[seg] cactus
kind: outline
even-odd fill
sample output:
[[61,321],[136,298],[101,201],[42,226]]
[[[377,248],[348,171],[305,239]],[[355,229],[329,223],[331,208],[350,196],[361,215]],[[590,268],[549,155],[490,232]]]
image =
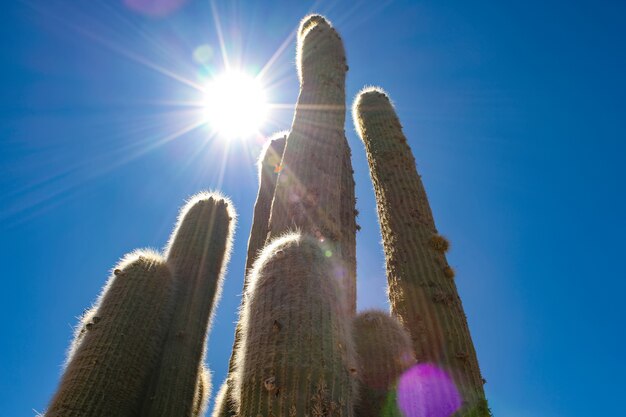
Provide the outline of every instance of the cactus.
[[181,211],[176,229],[172,235],[166,251],[167,264],[171,270],[176,289],[175,300],[175,307],[162,353],[160,363],[144,405],[143,416],[188,416],[192,414],[196,383],[198,379],[199,365],[203,360],[207,333],[212,313],[215,307],[215,300],[219,299],[225,267],[228,261],[235,218],[235,214],[229,201],[216,194],[202,193],[193,197]]
[[[213,410],[212,417],[219,417],[223,415],[227,415],[234,414],[236,409],[236,404],[232,400],[233,395],[232,390],[234,385],[235,384],[231,382],[233,373],[229,368],[229,372],[226,379],[224,381],[215,397],[214,407]],[[234,349],[231,358],[231,362],[234,357]]]
[[201,365],[199,372],[196,388],[194,396],[194,403],[192,413],[192,417],[201,417],[205,415],[206,410],[208,403],[209,397],[211,390],[211,375],[209,370],[203,365]]
[[394,390],[394,386],[399,376],[410,366],[415,363],[415,359],[410,336],[397,319],[382,311],[370,310],[359,313],[353,322],[353,330],[354,340],[359,361],[359,398],[355,405],[355,417],[380,417],[383,413],[386,417],[401,415],[394,402],[390,404],[385,404],[389,395]]
[[269,230],[269,220],[270,212],[276,186],[278,175],[282,168],[281,161],[287,138],[287,133],[280,132],[265,143],[258,161],[259,188],[255,204],[253,218],[250,235],[248,242],[244,281],[244,292],[246,287],[248,272],[252,267],[257,256],[264,246]]
[[[67,353],[66,361],[64,365],[65,369],[73,357],[76,351],[82,342],[87,332],[94,326],[93,319],[95,316],[96,318],[97,308],[95,306],[85,310],[79,320],[79,324],[75,327],[74,332],[74,337],[70,346]],[[99,317],[95,320],[98,321]]]
[[356,370],[355,352],[351,338],[351,320],[342,305],[343,297],[333,275],[333,262],[326,256],[317,239],[306,235],[290,234],[274,240],[268,244],[257,261],[251,273],[242,314],[242,342],[237,348],[234,399],[240,416],[288,417],[303,416],[352,416],[355,386],[352,375]]
[[[263,247],[269,231],[269,216],[277,180],[281,167],[282,156],[286,142],[286,133],[280,132],[265,143],[258,161],[259,187],[255,205],[250,235],[248,245],[243,288],[244,294],[247,288],[248,274],[259,252]],[[240,320],[236,326],[232,353],[229,362],[228,373],[220,392],[220,398],[219,407],[215,407],[215,417],[226,417],[234,414],[234,406],[230,399],[232,395],[232,375],[234,371],[234,352],[241,339]]]
[[[430,385],[425,388],[405,377],[418,367],[402,372],[416,359],[435,370],[451,385],[450,374],[464,397],[464,406],[456,416],[481,417],[490,415],[472,342],[454,280],[454,271],[444,258],[450,242],[438,233],[414,159],[388,96],[378,89],[367,89],[358,96],[353,109],[356,125],[367,151],[385,249],[390,301],[394,318],[382,312],[368,311],[356,316],[356,204],[350,149],[344,133],[346,57],[342,40],[327,19],[317,14],[304,17],[297,32],[297,67],[301,86],[291,132],[268,142],[259,163],[259,188],[248,246],[241,311],[227,377],[217,395],[213,417],[273,417],[401,417],[396,398],[401,402],[407,385],[434,398]],[[164,256],[145,251],[131,254],[115,270],[97,304],[83,315],[68,353],[67,367],[46,416],[92,416],[199,417],[204,415],[211,388],[209,371],[205,368],[206,340],[230,252],[235,216],[231,203],[217,194],[200,193],[182,209]],[[399,390],[393,388],[401,372]]]
[[353,106],[353,115],[357,130],[365,146],[374,187],[386,258],[390,301],[393,314],[399,318],[410,332],[418,361],[432,362],[442,366],[450,372],[463,396],[466,409],[484,398],[483,383],[462,305],[453,279],[454,273],[447,263],[444,252],[449,245],[438,235],[424,188],[415,166],[415,161],[391,102],[385,92],[377,88],[367,88],[358,95]]
[[158,254],[147,251],[136,251],[126,256],[116,267],[97,303],[96,310],[69,362],[56,392],[46,413],[46,417],[99,416],[137,416],[140,410],[144,389],[151,372],[158,361],[160,351],[166,332],[165,326],[173,293],[172,278],[165,262]]
[[345,112],[345,76],[347,68],[343,43],[337,32],[325,18],[319,15],[312,15],[304,18],[298,31],[297,46],[297,63],[301,86],[292,127],[288,136],[269,221],[270,237],[276,237],[295,228],[323,240],[336,263],[335,270],[340,279],[345,294],[344,309],[354,312],[356,304],[356,292],[354,252],[356,225],[343,217],[354,216],[354,189],[348,144],[344,135]]

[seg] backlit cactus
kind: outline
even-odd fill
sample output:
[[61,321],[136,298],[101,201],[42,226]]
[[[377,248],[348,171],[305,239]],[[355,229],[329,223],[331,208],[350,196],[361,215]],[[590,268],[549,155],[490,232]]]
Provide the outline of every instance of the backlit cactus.
[[102,294],[78,345],[68,363],[57,391],[52,400],[46,413],[46,417],[125,416],[137,416],[140,410],[146,385],[152,371],[157,364],[167,329],[166,325],[173,293],[172,277],[166,264],[160,255],[147,251],[136,251],[127,256],[117,265]]
[[[480,370],[454,280],[454,271],[445,261],[450,242],[437,232],[426,194],[393,106],[384,92],[370,87],[358,96],[353,109],[356,127],[365,145],[375,192],[385,252],[392,315],[370,310],[356,316],[356,200],[350,149],[344,133],[346,57],[342,40],[330,23],[319,14],[305,17],[297,30],[297,67],[301,86],[291,130],[267,142],[259,162],[259,186],[248,245],[242,302],[228,374],[216,398],[213,417],[401,417],[401,396],[409,392],[409,402],[423,411],[438,406],[439,392],[460,390],[465,404],[455,416],[480,417],[491,415],[484,397]],[[84,312],[68,353],[67,368],[45,416],[80,416],[203,417],[211,389],[210,373],[205,367],[206,339],[228,261],[235,224],[233,204],[218,194],[200,193],[182,209],[164,256],[146,251],[134,252],[118,265],[94,308]],[[432,372],[436,378],[415,390],[405,389],[410,373]]]
[[[259,187],[255,204],[250,236],[248,242],[248,246],[244,279],[243,292],[247,290],[248,274],[259,252],[264,246],[269,230],[269,217],[278,175],[282,168],[281,161],[286,142],[286,134],[278,133],[264,145],[261,155],[258,161]],[[234,349],[240,343],[241,335],[240,321],[238,321],[235,330],[233,349],[229,363],[228,373],[219,394],[220,398],[215,407],[214,417],[226,417],[234,414],[234,405],[231,400],[232,394],[232,378],[234,370]]]
[[282,163],[270,216],[269,228],[271,237],[279,236],[295,228],[323,240],[336,263],[335,270],[339,276],[346,310],[354,312],[356,307],[356,280],[354,202],[354,188],[349,148],[344,134],[345,114],[345,76],[347,69],[344,47],[340,36],[325,18],[319,15],[312,15],[304,18],[298,31],[297,62],[301,85],[292,126],[283,155]]
[[203,359],[208,328],[216,300],[220,295],[224,270],[229,256],[235,216],[231,203],[222,197],[213,194],[203,193],[193,197],[181,211],[177,227],[172,236],[166,252],[168,266],[171,270],[176,289],[174,310],[161,356],[161,361],[145,401],[143,414],[147,416],[188,416],[193,412],[196,383]]
[[435,363],[447,370],[452,376],[463,396],[465,409],[484,399],[483,382],[462,305],[453,278],[454,272],[448,264],[444,253],[448,246],[447,241],[438,234],[422,182],[416,170],[414,157],[403,133],[400,122],[387,95],[379,88],[367,88],[359,94],[354,102],[353,115],[357,130],[365,146],[375,193],[386,258],[390,302],[393,314],[399,318],[410,332],[418,361]]
[[206,334],[215,301],[219,296],[223,271],[228,260],[235,215],[227,200],[216,194],[202,193],[193,197],[181,212],[178,225],[170,241],[165,258],[152,251],[136,251],[129,255],[116,266],[111,277],[95,307],[87,311],[82,317],[69,352],[67,366],[57,392],[51,401],[45,416],[88,416],[92,417],[129,416],[200,416],[204,414],[210,390],[209,372],[203,367]]
[[317,239],[306,235],[292,234],[275,239],[263,251],[251,273],[242,314],[242,342],[237,348],[234,399],[238,407],[237,415],[244,416],[284,417],[307,416],[352,416],[355,387],[353,375],[356,371],[356,361],[351,332],[351,317],[347,315],[343,306],[342,293],[333,276],[333,263],[325,254]]
[[393,393],[397,380],[403,372],[416,362],[410,337],[408,333],[397,319],[382,311],[370,310],[358,314],[354,320],[353,325],[354,342],[359,360],[359,395],[355,407],[355,417],[363,417],[400,416],[400,412],[394,403],[386,404]]
[[206,411],[212,386],[211,385],[211,375],[209,370],[202,364],[199,373],[194,396],[194,402],[192,412],[192,417],[199,417],[204,416]]

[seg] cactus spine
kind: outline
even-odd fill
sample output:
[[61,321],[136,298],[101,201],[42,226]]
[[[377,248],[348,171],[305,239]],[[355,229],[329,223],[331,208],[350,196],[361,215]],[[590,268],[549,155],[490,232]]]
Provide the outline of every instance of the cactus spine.
[[181,211],[177,227],[172,235],[167,251],[167,263],[172,272],[176,288],[175,301],[175,309],[164,346],[159,367],[143,408],[143,415],[151,417],[162,416],[191,416],[194,406],[194,398],[196,383],[205,350],[207,334],[213,309],[221,291],[222,280],[230,250],[235,214],[229,201],[215,194],[202,193],[193,197]]
[[192,417],[199,417],[204,416],[208,403],[210,393],[212,388],[211,383],[211,375],[209,370],[203,365],[201,365],[196,386],[194,397],[194,403],[192,413]]
[[[347,162],[349,150],[344,134],[345,112],[345,76],[347,69],[344,46],[337,32],[323,16],[312,15],[304,18],[298,31],[297,61],[301,85],[292,126],[283,155],[282,166],[272,205],[269,224],[270,237],[279,236],[295,228],[324,240],[336,264],[336,274],[340,275],[342,290],[345,294],[344,306],[348,310],[354,312],[356,304],[355,266],[344,262],[354,262],[351,252],[355,241],[356,226],[347,221],[342,223],[342,215],[347,212],[354,217],[354,194],[351,168]],[[353,194],[342,199],[342,192]]]
[[101,296],[94,313],[85,325],[86,332],[80,335],[81,339],[68,363],[58,389],[46,413],[46,417],[99,416],[136,416],[139,412],[146,383],[152,370],[156,364],[166,332],[165,326],[173,293],[172,278],[165,262],[158,254],[147,251],[136,251],[125,257],[116,267]]
[[235,377],[235,398],[240,416],[286,417],[305,416],[353,416],[354,385],[352,375],[356,370],[355,352],[351,338],[351,320],[343,307],[343,296],[333,276],[334,264],[325,254],[316,238],[292,234],[274,240],[263,251],[251,273],[242,314],[242,342],[236,350],[237,370]]
[[466,409],[484,398],[481,374],[461,302],[444,253],[448,245],[439,238],[423,185],[416,170],[414,157],[404,135],[394,109],[387,95],[381,89],[369,88],[361,92],[356,98],[353,109],[356,128],[365,145],[374,187],[386,258],[390,301],[393,314],[400,318],[410,332],[418,361],[432,362],[444,367],[451,373],[465,401]]
[[368,310],[357,315],[353,322],[354,341],[359,361],[359,396],[355,406],[355,417],[380,417],[384,413],[385,417],[392,415],[401,416],[400,412],[394,404],[388,404],[386,409],[386,401],[393,390],[398,377],[415,362],[415,358],[410,337],[399,321],[385,312],[374,310]]

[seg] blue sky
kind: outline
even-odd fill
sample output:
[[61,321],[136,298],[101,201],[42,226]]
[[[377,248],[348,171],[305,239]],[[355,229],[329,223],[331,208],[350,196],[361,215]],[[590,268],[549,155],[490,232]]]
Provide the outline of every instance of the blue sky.
[[[257,182],[254,164],[263,138],[227,142],[212,136],[205,125],[180,135],[197,119],[198,110],[182,104],[201,98],[194,85],[225,68],[215,22],[218,15],[229,62],[254,74],[275,57],[265,74],[271,101],[289,105],[272,113],[272,122],[261,128],[265,136],[290,126],[298,90],[293,32],[302,16],[311,11],[325,13],[344,37],[350,69],[346,83],[349,100],[366,84],[382,85],[394,100],[428,192],[438,228],[453,242],[449,260],[457,271],[457,282],[487,384],[486,391],[495,415],[513,417],[616,415],[623,413],[624,342],[626,275],[623,270],[626,202],[623,192],[626,178],[626,48],[625,3],[616,1],[439,2],[435,1],[301,1],[188,1],[165,16],[145,16],[124,6],[124,1],[3,1],[0,17],[0,78],[0,255],[2,263],[0,370],[0,415],[20,417],[44,410],[56,386],[76,318],[94,300],[116,260],[136,247],[164,247],[182,201],[201,189],[218,189],[232,198],[240,216],[234,251],[210,339],[208,359],[216,390],[224,376],[230,351]],[[383,259],[372,188],[363,148],[347,115],[346,131],[353,153],[361,231],[358,236],[358,308],[386,307]],[[209,45],[215,53],[205,65],[197,64],[192,54],[199,45]]]

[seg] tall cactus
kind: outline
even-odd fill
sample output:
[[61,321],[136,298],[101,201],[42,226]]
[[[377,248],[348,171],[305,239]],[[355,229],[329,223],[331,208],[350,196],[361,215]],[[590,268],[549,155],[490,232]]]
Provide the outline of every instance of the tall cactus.
[[[385,312],[374,310],[368,310],[358,314],[355,318],[353,324],[354,341],[359,359],[359,396],[355,406],[355,417],[387,417],[396,416],[401,417],[401,413],[393,403],[388,404],[388,398],[393,398],[394,386],[402,373],[416,362],[410,337],[408,333],[397,319]],[[387,404],[387,409],[382,412]]]
[[[243,290],[244,294],[247,286],[249,272],[259,252],[263,247],[268,234],[269,226],[269,216],[277,180],[281,167],[281,162],[286,140],[286,133],[277,133],[274,137],[267,141],[263,148],[258,161],[259,181],[259,187],[254,209],[252,224],[248,244]],[[232,396],[232,378],[234,370],[234,353],[236,346],[240,343],[241,335],[240,320],[236,326],[232,353],[229,362],[228,373],[219,394],[219,401],[214,408],[213,417],[225,417],[235,414],[234,405],[231,400]]]
[[365,145],[374,187],[386,258],[390,301],[393,314],[400,318],[410,332],[418,361],[432,362],[444,367],[450,372],[463,396],[466,411],[484,398],[483,383],[465,315],[453,278],[453,273],[446,260],[444,253],[447,248],[447,241],[438,234],[422,182],[416,170],[414,157],[401,128],[400,122],[386,93],[379,88],[367,88],[358,95],[353,106],[354,119],[357,130]]
[[237,367],[234,399],[238,405],[238,416],[284,417],[309,416],[315,417],[352,416],[355,385],[351,374],[356,371],[355,353],[351,337],[351,320],[343,307],[343,296],[333,276],[333,263],[326,255],[317,238],[292,234],[273,240],[264,250],[252,271],[242,314],[242,342],[236,350]]
[[46,413],[47,417],[83,417],[138,416],[147,381],[158,360],[162,344],[167,330],[166,325],[173,294],[172,278],[165,262],[158,254],[147,251],[136,251],[127,256],[117,265],[98,302],[84,333],[79,333],[80,340],[68,363],[57,392],[54,396]]
[[324,240],[336,263],[335,269],[346,295],[344,303],[346,310],[354,312],[356,305],[355,261],[352,255],[355,239],[356,225],[348,219],[342,222],[346,212],[354,217],[354,193],[348,145],[344,134],[345,114],[345,76],[347,69],[344,47],[341,39],[337,32],[325,18],[319,15],[312,15],[304,18],[298,31],[297,48],[297,62],[301,85],[292,126],[283,155],[282,166],[270,215],[270,236],[275,237],[295,228]]
[[[303,18],[297,33],[297,63],[301,88],[290,133],[269,142],[262,155],[259,170],[260,183],[248,245],[241,315],[227,377],[218,394],[213,417],[343,417],[400,416],[394,397],[385,396],[401,373],[414,361],[434,362],[404,373],[399,384],[411,384],[411,371],[435,370],[450,384],[449,373],[464,397],[464,406],[457,415],[476,417],[489,416],[477,360],[453,276],[444,254],[449,242],[439,235],[412,154],[388,96],[377,88],[366,89],[358,96],[353,109],[356,126],[365,145],[376,196],[385,252],[392,314],[410,331],[384,312],[368,311],[356,317],[356,214],[351,153],[344,133],[346,59],[343,43],[336,30],[319,14]],[[164,257],[147,251],[133,253],[116,268],[96,306],[84,314],[68,354],[67,367],[46,416],[94,416],[199,417],[204,414],[210,391],[210,374],[204,366],[207,333],[220,292],[235,225],[235,214],[231,203],[217,194],[203,193],[194,197],[182,210]],[[413,390],[397,390],[423,410],[423,398],[438,398],[437,389],[448,390],[436,381]],[[357,396],[357,378],[362,397]]]
[[229,256],[235,220],[235,213],[230,202],[217,194],[202,193],[193,197],[181,211],[177,227],[172,236],[166,251],[167,263],[172,272],[176,289],[175,300],[175,308],[161,357],[161,362],[144,404],[143,415],[150,417],[191,416],[193,410],[196,384],[203,359],[207,334],[213,310],[220,294],[225,267]]

